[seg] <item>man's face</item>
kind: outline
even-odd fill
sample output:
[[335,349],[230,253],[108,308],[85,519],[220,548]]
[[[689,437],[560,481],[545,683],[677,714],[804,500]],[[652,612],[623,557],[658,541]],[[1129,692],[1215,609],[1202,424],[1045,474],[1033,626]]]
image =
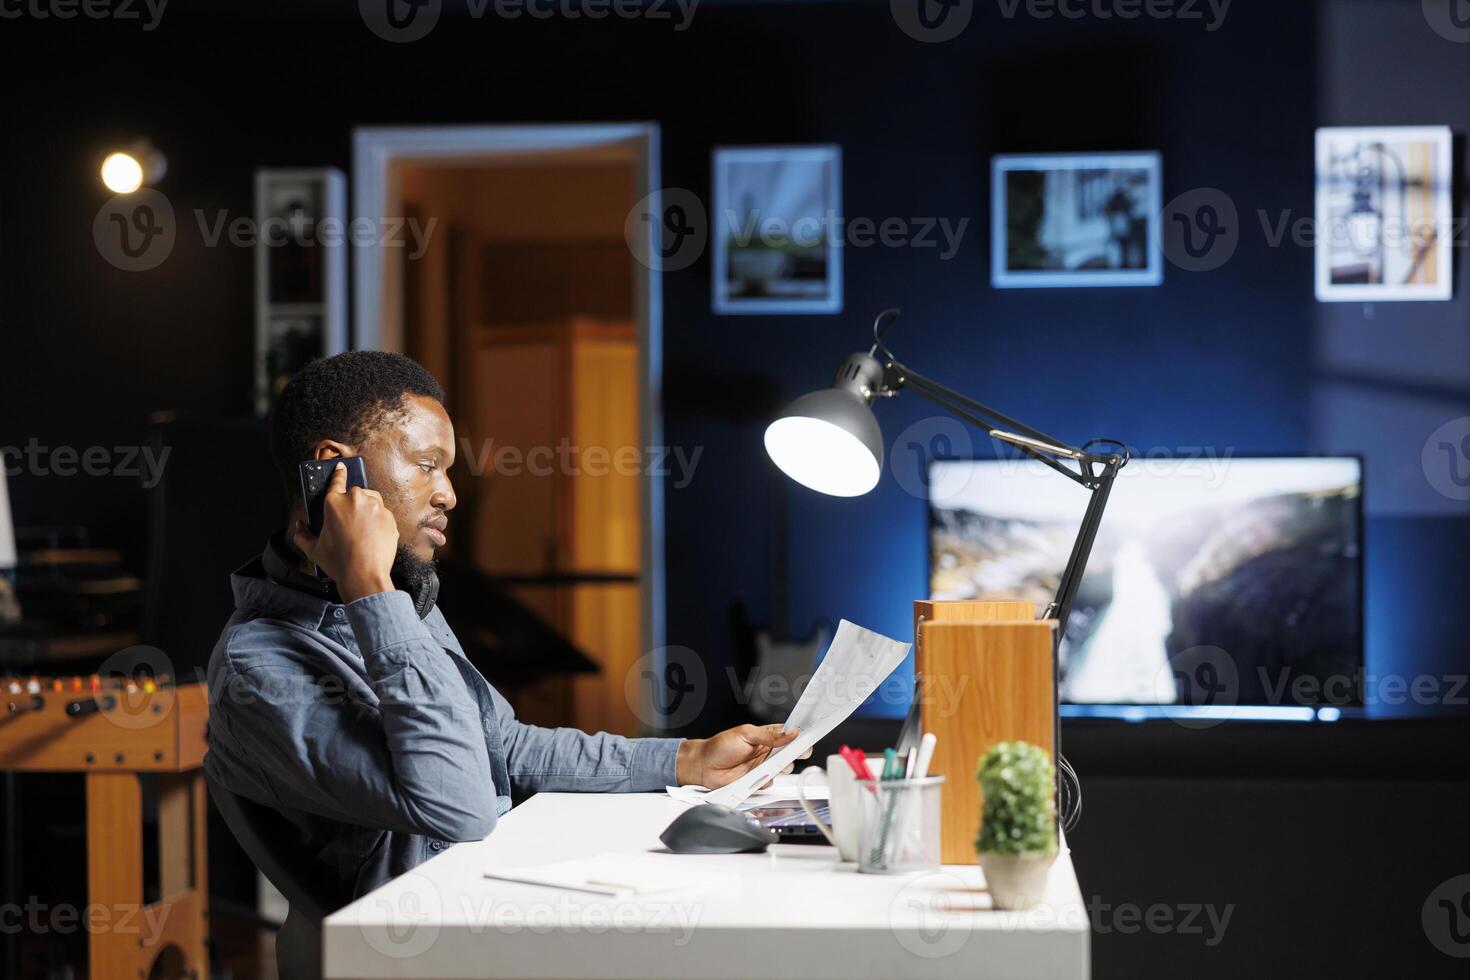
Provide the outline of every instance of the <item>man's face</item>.
[[436,549],[444,545],[448,511],[454,508],[457,501],[447,473],[455,458],[452,422],[441,404],[426,396],[405,396],[402,412],[393,414],[387,424],[372,432],[360,448],[369,487],[379,492],[398,525],[400,547],[422,561],[432,560]]

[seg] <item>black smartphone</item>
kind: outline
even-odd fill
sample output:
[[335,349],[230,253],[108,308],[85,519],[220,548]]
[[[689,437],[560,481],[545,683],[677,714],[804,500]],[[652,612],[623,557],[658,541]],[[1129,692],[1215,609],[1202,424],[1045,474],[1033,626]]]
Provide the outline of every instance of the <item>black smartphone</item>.
[[302,496],[306,506],[309,527],[314,535],[320,535],[323,521],[324,498],[336,467],[340,464],[347,470],[347,488],[358,487],[367,488],[364,465],[361,457],[340,457],[322,460],[309,460],[299,464]]

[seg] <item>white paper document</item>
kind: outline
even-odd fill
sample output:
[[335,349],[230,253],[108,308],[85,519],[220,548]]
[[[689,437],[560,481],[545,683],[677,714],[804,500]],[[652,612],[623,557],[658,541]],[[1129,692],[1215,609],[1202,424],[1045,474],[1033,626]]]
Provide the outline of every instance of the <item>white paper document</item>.
[[738,877],[731,872],[713,871],[704,866],[695,867],[651,858],[612,853],[604,853],[596,856],[522,868],[497,869],[484,874],[488,878],[619,897],[627,897],[658,893],[734,880]]
[[785,729],[801,728],[800,735],[741,778],[717,790],[705,791],[690,787],[668,787],[669,796],[687,802],[715,803],[733,807],[745,800],[762,783],[778,774],[851,714],[906,657],[910,646],[842,619],[830,647],[785,723]]

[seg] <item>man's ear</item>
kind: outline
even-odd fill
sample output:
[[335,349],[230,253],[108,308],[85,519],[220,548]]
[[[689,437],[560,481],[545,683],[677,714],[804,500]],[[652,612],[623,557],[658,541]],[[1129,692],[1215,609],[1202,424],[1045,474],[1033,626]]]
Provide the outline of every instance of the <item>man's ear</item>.
[[324,439],[318,442],[314,449],[312,458],[316,460],[322,460],[355,456],[358,455],[354,448],[336,441]]

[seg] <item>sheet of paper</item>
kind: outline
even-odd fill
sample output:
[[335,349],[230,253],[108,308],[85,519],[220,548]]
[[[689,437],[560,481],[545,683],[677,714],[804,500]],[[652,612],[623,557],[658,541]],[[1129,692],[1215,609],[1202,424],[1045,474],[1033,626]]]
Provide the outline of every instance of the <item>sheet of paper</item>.
[[776,776],[851,714],[906,657],[910,646],[842,619],[830,648],[802,694],[786,723],[786,728],[800,727],[800,735],[743,777],[717,790],[701,791],[692,787],[668,787],[669,796],[687,802],[702,802],[736,806],[745,800],[765,781]]
[[799,728],[805,729],[819,723],[834,711],[840,711],[844,719],[879,685],[906,656],[910,646],[842,620],[832,643],[784,724],[785,729]]
[[619,896],[637,896],[663,892],[737,879],[732,872],[712,871],[706,866],[691,867],[685,864],[614,853],[606,853],[591,857],[520,868],[497,869],[485,873],[485,878]]

